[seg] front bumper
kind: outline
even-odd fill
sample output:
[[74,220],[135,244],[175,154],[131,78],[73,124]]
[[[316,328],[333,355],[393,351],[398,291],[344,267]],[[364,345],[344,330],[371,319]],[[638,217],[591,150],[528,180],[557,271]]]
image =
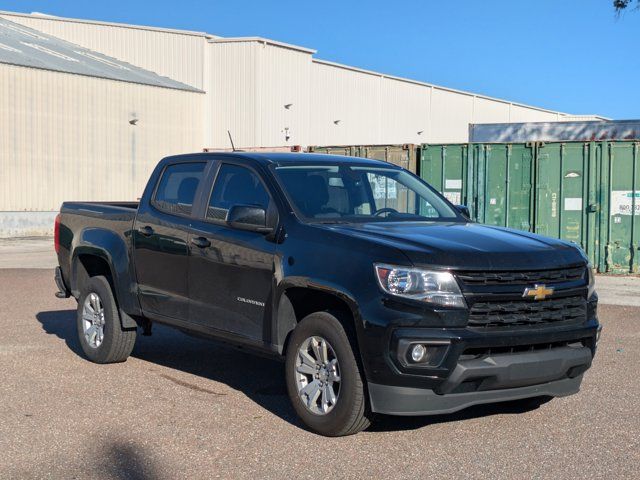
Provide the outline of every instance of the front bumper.
[[543,384],[500,390],[494,390],[444,395],[438,395],[434,391],[416,388],[382,385],[369,383],[369,391],[372,411],[384,414],[408,416],[429,415],[452,413],[474,405],[492,403],[544,396],[551,396],[555,397],[571,395],[578,392],[582,379],[582,375],[574,378],[567,378]]
[[[584,372],[591,366],[596,347],[599,324],[596,316],[581,324],[535,329],[512,329],[488,332],[479,332],[472,329],[396,328],[386,336],[385,343],[390,346],[387,352],[369,365],[376,367],[368,378],[368,387],[372,411],[379,413],[401,415],[419,415],[451,413],[473,405],[542,396],[565,396],[578,392]],[[432,341],[446,341],[448,345],[446,354],[438,365],[429,368],[401,365],[395,347],[401,338],[428,343]]]

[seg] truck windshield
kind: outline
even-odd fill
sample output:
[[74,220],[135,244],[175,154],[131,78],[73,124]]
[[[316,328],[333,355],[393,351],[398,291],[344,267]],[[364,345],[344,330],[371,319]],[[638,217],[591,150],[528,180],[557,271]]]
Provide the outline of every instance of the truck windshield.
[[294,207],[301,216],[308,220],[326,223],[382,221],[461,221],[459,214],[437,193],[414,176],[403,170],[392,168],[372,166],[356,166],[340,164],[332,165],[287,165],[275,167],[276,175]]

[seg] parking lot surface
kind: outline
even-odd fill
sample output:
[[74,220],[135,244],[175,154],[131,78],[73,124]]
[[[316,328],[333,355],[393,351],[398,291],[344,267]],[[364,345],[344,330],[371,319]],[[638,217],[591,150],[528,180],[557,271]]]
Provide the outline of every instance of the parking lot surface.
[[54,298],[53,271],[4,269],[0,271],[0,478],[113,478],[117,479],[226,478],[538,478],[637,478],[640,465],[640,308],[604,305],[599,309],[604,331],[593,368],[587,373],[580,394],[555,400],[529,412],[510,404],[476,407],[452,415],[414,418],[380,417],[373,428],[355,436],[333,439],[318,436],[303,429],[296,420],[285,393],[282,364],[158,326],[151,337],[139,337],[132,356],[125,364],[95,365],[83,359],[75,330],[75,301]]

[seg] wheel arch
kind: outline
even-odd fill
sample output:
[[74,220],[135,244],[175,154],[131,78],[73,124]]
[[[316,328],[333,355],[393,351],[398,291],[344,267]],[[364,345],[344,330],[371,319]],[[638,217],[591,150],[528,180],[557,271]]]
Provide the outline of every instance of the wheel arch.
[[[291,333],[298,323],[309,314],[320,311],[326,311],[333,314],[343,325],[357,345],[359,333],[362,323],[359,309],[353,296],[342,290],[323,285],[307,282],[303,284],[296,282],[288,285],[281,290],[273,317],[274,322],[272,334],[272,338],[279,353],[285,355]],[[356,351],[357,356],[360,357],[360,352]]]
[[123,239],[115,233],[104,229],[86,229],[80,236],[72,254],[70,288],[73,296],[78,299],[83,284],[89,277],[103,275],[107,278],[114,294],[120,315],[123,328],[131,328],[138,325],[131,315],[136,316],[140,310],[137,302],[135,278],[132,274],[129,251]]

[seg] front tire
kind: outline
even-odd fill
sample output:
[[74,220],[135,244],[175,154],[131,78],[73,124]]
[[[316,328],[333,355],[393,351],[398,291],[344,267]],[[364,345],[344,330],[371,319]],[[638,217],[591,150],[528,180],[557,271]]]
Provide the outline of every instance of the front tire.
[[93,362],[101,364],[123,362],[127,359],[133,349],[137,334],[136,329],[123,329],[114,296],[108,281],[104,276],[90,277],[83,287],[78,301],[77,318],[77,328],[80,344],[86,357]]
[[287,350],[285,370],[288,395],[299,418],[311,429],[320,434],[333,437],[355,434],[370,426],[362,373],[354,355],[351,343],[344,327],[336,317],[327,312],[317,312],[309,315],[302,320],[293,331]]

